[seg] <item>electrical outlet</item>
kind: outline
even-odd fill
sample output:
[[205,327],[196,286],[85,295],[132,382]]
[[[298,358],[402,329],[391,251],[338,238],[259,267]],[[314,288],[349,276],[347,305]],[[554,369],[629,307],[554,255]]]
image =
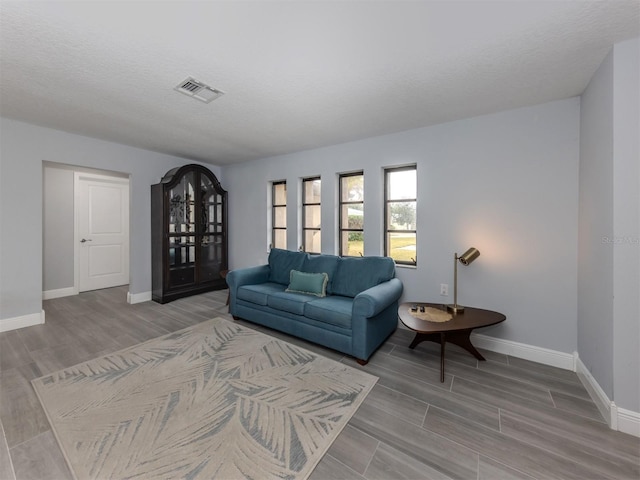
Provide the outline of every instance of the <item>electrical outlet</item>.
[[448,296],[448,284],[441,284],[440,287],[440,295],[443,296]]

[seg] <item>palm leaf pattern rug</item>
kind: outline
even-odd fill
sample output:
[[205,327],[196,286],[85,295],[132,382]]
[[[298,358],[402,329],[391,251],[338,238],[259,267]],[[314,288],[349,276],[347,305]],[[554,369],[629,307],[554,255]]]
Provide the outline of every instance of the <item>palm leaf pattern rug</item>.
[[377,377],[221,318],[216,318],[177,332],[33,380],[33,384],[72,472],[77,479],[173,479],[177,478],[258,479],[306,479],[374,385]]

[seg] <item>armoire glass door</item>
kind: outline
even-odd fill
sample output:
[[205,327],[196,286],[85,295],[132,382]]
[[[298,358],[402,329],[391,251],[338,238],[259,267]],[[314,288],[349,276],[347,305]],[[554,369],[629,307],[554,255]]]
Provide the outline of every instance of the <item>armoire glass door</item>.
[[196,246],[195,200],[194,172],[187,172],[174,187],[169,190],[169,241],[168,245],[169,251],[169,286],[187,285],[195,282]]
[[224,233],[223,202],[223,197],[217,192],[211,179],[202,174],[200,179],[201,205],[201,234],[199,245],[200,263],[200,281],[203,282],[219,279],[221,270],[223,269],[224,247],[223,237]]

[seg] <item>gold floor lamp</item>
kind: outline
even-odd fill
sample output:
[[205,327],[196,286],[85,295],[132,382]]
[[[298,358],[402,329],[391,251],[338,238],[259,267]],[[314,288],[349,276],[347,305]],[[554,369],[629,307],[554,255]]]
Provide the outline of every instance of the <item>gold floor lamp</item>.
[[475,259],[479,257],[480,253],[476,248],[472,247],[460,256],[454,253],[454,303],[447,306],[447,309],[455,314],[464,312],[464,307],[457,304],[457,266],[458,262],[466,266],[472,263]]

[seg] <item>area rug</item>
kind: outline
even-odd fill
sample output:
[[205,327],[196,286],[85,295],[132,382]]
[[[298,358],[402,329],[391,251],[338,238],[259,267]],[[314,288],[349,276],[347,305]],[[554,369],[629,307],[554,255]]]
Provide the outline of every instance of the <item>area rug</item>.
[[221,318],[216,319],[33,380],[33,384],[75,479],[241,479],[302,479],[307,478],[374,385],[377,377]]

